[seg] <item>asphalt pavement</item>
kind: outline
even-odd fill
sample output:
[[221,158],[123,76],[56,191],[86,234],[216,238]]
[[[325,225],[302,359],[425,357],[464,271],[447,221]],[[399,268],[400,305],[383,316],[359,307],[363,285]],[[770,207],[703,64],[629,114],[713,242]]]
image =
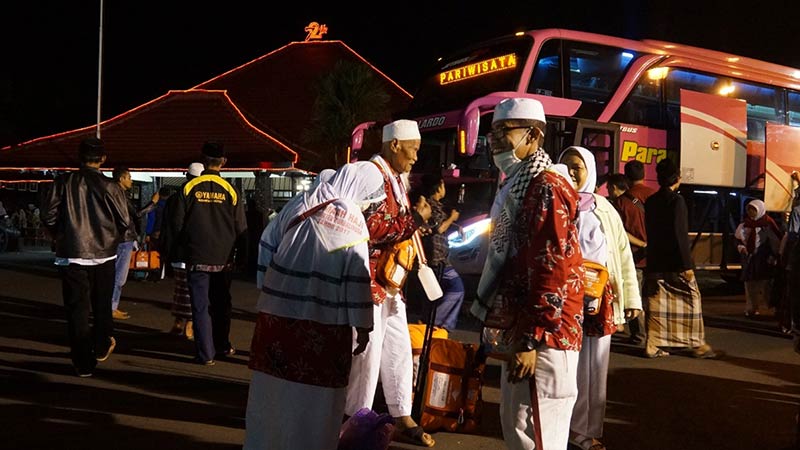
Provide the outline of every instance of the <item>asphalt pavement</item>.
[[[231,339],[238,353],[210,368],[193,363],[193,342],[168,333],[173,321],[170,310],[173,281],[169,278],[157,282],[130,280],[124,289],[120,308],[130,313],[131,319],[116,322],[117,349],[108,361],[99,364],[93,378],[77,378],[70,363],[58,275],[52,264],[52,253],[42,248],[27,248],[20,252],[0,253],[0,424],[0,449],[241,449],[244,433],[244,413],[250,374],[247,364],[258,293],[252,280],[245,277],[235,280],[232,287],[234,304]],[[703,305],[709,343],[726,351],[726,358],[719,361],[702,361],[679,356],[650,360],[641,357],[637,348],[614,339],[609,376],[609,401],[604,439],[611,450],[682,449],[783,449],[793,440],[794,418],[800,393],[800,357],[792,351],[791,340],[779,330],[774,318],[768,313],[755,320],[745,318],[743,294],[712,275],[701,278],[704,294]],[[483,390],[484,409],[480,429],[474,434],[436,432],[438,449],[504,449],[497,411],[499,396],[499,366],[490,359]],[[477,343],[479,323],[464,314],[450,338]],[[414,298],[409,299],[410,321],[420,320]],[[391,449],[420,448],[393,442]]]

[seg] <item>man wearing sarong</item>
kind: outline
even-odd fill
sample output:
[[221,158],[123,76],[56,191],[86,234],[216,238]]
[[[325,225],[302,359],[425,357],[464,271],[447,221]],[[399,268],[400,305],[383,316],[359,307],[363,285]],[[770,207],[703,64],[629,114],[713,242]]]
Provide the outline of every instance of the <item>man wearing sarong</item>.
[[407,320],[405,300],[401,290],[383,286],[376,279],[376,268],[381,252],[394,244],[408,239],[430,218],[431,210],[424,198],[412,207],[407,192],[407,180],[402,176],[408,174],[416,161],[421,142],[421,138],[416,121],[400,119],[383,126],[381,152],[371,158],[371,163],[379,167],[383,175],[387,199],[370,207],[365,213],[370,239],[369,243],[374,311],[374,329],[370,336],[370,342],[365,352],[354,358],[348,389],[345,414],[351,416],[363,408],[372,408],[377,385],[380,378],[388,411],[396,420],[396,439],[427,447],[435,446],[435,441],[411,418],[413,365],[411,344]]
[[645,222],[647,235],[650,239],[646,248],[647,262],[643,292],[647,318],[647,335],[645,356],[651,358],[662,357],[670,354],[661,347],[681,348],[688,350],[692,356],[699,358],[715,358],[719,356],[705,341],[701,296],[693,270],[694,266],[688,240],[688,211],[683,197],[676,192],[680,182],[679,168],[668,158],[659,162],[656,167],[659,190],[648,198],[645,204]]
[[[327,180],[320,180],[314,188],[294,198],[265,229],[260,239],[257,282],[261,292],[258,303],[259,313],[252,341],[250,367],[253,371],[247,406],[245,449],[336,449],[345,402],[352,355],[361,353],[365,349],[373,323],[373,308],[368,260],[368,231],[362,210],[385,197],[383,178],[377,167],[369,161],[343,165]],[[357,334],[355,352],[352,345],[354,328]]]

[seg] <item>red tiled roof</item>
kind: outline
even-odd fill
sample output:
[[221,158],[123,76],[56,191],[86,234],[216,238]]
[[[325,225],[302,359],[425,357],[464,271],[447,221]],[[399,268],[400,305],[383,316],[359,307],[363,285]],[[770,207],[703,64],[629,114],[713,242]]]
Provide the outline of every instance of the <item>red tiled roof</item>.
[[[318,169],[331,166],[333,159],[330,147],[312,147],[304,142],[303,137],[311,117],[316,96],[313,86],[323,76],[330,72],[338,61],[345,61],[366,64],[376,75],[390,97],[384,117],[374,117],[369,120],[390,120],[393,112],[405,109],[413,98],[410,94],[341,41],[321,41],[293,42],[198,85],[195,89],[224,89],[247,118],[256,126],[280,139],[299,153],[298,167]],[[319,156],[323,159],[316,164],[308,159]]]
[[[170,91],[165,95],[111,119],[101,122],[101,135],[108,152],[106,167],[127,166],[133,169],[162,169],[185,170],[188,164],[199,159],[201,146],[205,140],[219,140],[224,142],[230,168],[282,167],[290,169],[298,157],[293,151],[279,141],[250,124],[224,91],[193,90],[189,91]],[[78,167],[77,150],[80,140],[95,135],[95,125],[47,137],[39,138],[0,151],[0,168],[39,168]]]
[[[109,153],[106,166],[124,165],[134,169],[165,170],[182,170],[198,157],[200,147],[205,140],[217,139],[225,143],[230,169],[266,168],[269,164],[290,167],[311,171],[333,166],[333,156],[330,147],[316,148],[304,143],[304,136],[311,118],[316,95],[313,85],[341,60],[365,64],[378,75],[390,98],[384,117],[374,117],[369,120],[389,120],[394,112],[404,110],[412,100],[410,94],[340,41],[294,42],[209,80],[187,91],[174,91],[111,119],[101,122],[101,133]],[[77,145],[83,138],[95,135],[95,125],[39,138],[13,146],[0,149],[0,177],[9,178],[10,169],[28,168],[45,169],[78,168]]]

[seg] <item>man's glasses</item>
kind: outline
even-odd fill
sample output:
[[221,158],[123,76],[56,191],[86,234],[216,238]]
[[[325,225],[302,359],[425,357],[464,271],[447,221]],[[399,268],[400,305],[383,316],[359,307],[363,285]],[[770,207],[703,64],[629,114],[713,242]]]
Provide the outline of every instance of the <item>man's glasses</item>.
[[502,138],[507,135],[509,131],[516,129],[531,129],[535,127],[529,126],[513,126],[511,127],[504,126],[500,127],[491,129],[489,133],[489,137],[498,140]]

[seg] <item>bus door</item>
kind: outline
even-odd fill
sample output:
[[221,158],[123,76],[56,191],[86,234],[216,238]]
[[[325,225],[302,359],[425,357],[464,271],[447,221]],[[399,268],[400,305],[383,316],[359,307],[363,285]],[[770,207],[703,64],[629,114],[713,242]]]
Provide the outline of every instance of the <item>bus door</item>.
[[593,153],[596,164],[598,193],[604,196],[608,195],[604,183],[609,174],[617,172],[619,156],[620,126],[614,123],[603,123],[581,119],[566,119],[562,133],[564,137],[558,150],[559,155],[567,146],[574,145],[584,147]]

